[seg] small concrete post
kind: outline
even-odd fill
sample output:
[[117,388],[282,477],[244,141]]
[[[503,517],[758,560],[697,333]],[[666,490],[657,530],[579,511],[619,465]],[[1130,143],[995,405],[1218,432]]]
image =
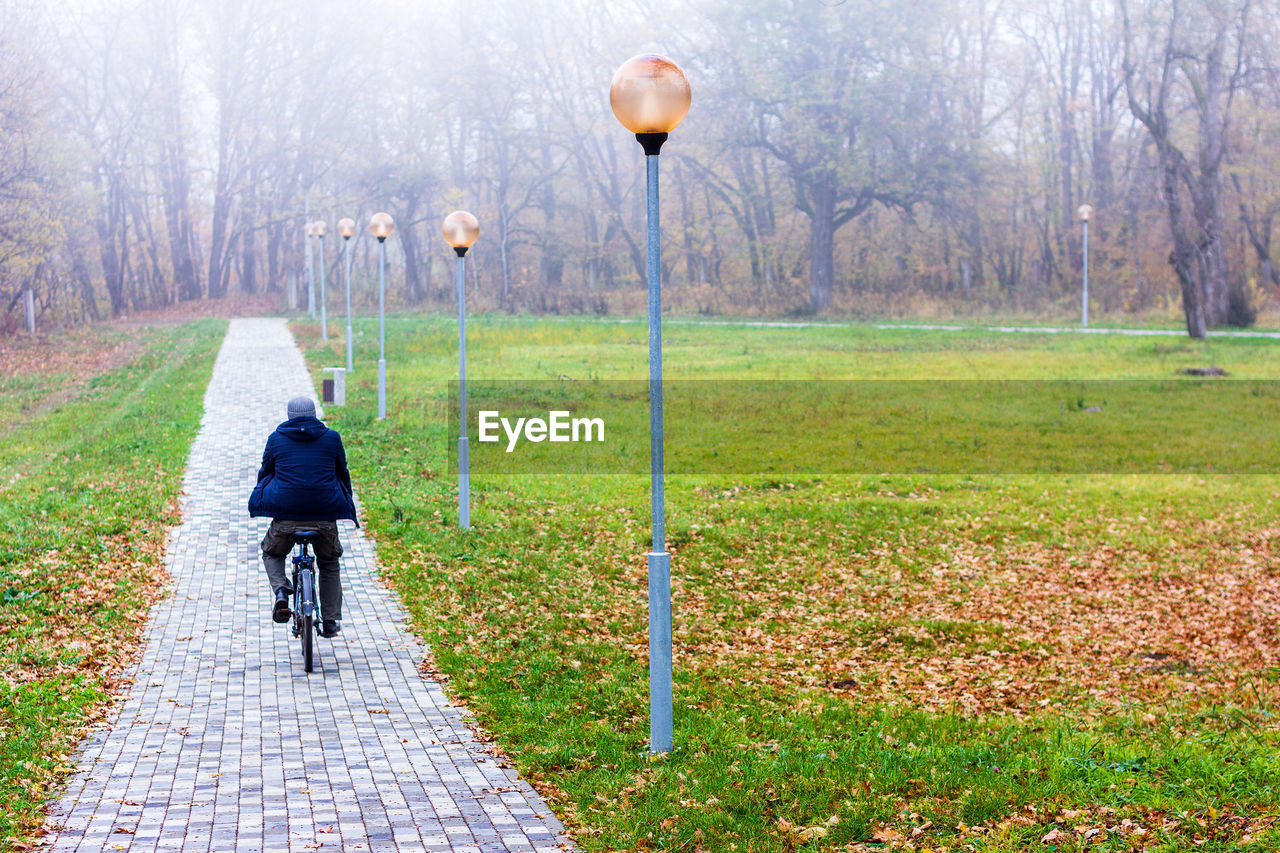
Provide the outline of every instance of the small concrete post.
[[287,278],[287,290],[288,308],[290,312],[296,311],[298,307],[298,278],[296,273],[290,273]]
[[323,372],[332,374],[332,378],[322,379],[322,402],[332,404],[336,406],[345,406],[345,381],[346,369],[341,367],[323,368]]
[[36,332],[36,322],[33,290],[27,289],[24,293],[24,304],[26,325],[29,333],[34,335]]

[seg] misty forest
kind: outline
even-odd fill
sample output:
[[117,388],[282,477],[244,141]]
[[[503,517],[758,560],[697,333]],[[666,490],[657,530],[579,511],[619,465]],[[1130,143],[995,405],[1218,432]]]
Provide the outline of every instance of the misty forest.
[[464,206],[482,223],[469,284],[477,310],[537,313],[639,313],[644,303],[644,171],[640,147],[609,111],[608,82],[621,61],[644,50],[664,53],[683,65],[693,90],[693,109],[662,152],[665,305],[676,312],[768,316],[938,316],[992,312],[1066,316],[1078,304],[1082,262],[1081,204],[1093,207],[1088,244],[1096,312],[1175,314],[1195,338],[1218,326],[1251,324],[1280,291],[1272,238],[1280,203],[1280,15],[1273,0],[701,0],[521,0],[347,3],[283,0],[91,0],[63,5],[7,0],[0,15],[0,330],[19,327],[27,290],[43,322],[70,324],[198,300],[253,299],[280,306],[306,282],[306,222],[326,220],[329,282],[341,280],[335,220],[348,215],[361,225],[351,242],[357,310],[375,303],[376,244],[364,226],[376,210],[393,215],[388,304],[397,309],[444,310],[453,304],[448,248],[439,235],[442,216]]

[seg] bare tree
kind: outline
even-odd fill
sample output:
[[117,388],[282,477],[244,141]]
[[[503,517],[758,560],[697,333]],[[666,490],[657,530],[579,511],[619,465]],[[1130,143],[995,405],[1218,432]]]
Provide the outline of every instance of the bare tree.
[[810,219],[809,307],[816,312],[831,306],[835,279],[834,244],[837,231],[878,203],[906,210],[935,194],[948,147],[948,131],[933,121],[937,114],[929,108],[946,82],[922,53],[939,13],[932,5],[851,6],[817,7],[788,0],[765,0],[750,9],[732,9],[722,37],[735,51],[724,59],[731,79],[745,81],[741,112],[750,118],[739,126],[744,143],[764,148],[783,165],[792,184],[794,204]]
[[[1192,335],[1224,322],[1247,322],[1261,291],[1245,284],[1251,274],[1280,287],[1273,251],[1280,152],[1274,125],[1277,51],[1275,0],[932,0],[921,3],[817,2],[813,0],[701,0],[691,8],[674,0],[495,0],[442,16],[451,0],[400,4],[396,15],[357,15],[336,0],[99,0],[82,9],[11,0],[0,33],[0,302],[33,285],[49,309],[90,318],[107,299],[115,313],[165,302],[242,293],[273,295],[302,268],[303,221],[388,210],[398,218],[391,286],[416,308],[452,305],[438,218],[459,205],[479,215],[484,236],[470,267],[477,305],[510,311],[633,311],[645,275],[643,177],[639,148],[609,113],[606,94],[612,70],[633,53],[656,49],[683,62],[694,86],[694,109],[663,152],[665,303],[675,310],[758,312],[860,310],[926,298],[942,307],[1062,311],[1080,269],[1076,205],[1086,200],[1100,209],[1090,236],[1104,308],[1157,306],[1179,292]],[[356,303],[370,297],[373,272],[366,238],[355,242]],[[11,225],[34,209],[57,223],[36,237]]]
[[[1149,133],[1158,153],[1162,195],[1173,245],[1170,261],[1179,278],[1188,333],[1195,338],[1205,338],[1208,328],[1228,322],[1252,322],[1245,307],[1232,305],[1232,290],[1239,291],[1239,283],[1230,280],[1222,172],[1229,148],[1228,133],[1234,101],[1243,84],[1248,53],[1251,0],[1176,0],[1139,5],[1121,0],[1125,41],[1124,78],[1130,109]],[[1184,108],[1195,116],[1194,151],[1185,152],[1175,115]]]

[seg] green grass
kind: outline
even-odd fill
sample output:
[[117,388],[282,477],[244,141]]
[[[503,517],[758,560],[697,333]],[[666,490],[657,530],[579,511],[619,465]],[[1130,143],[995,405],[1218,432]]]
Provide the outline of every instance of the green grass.
[[[673,564],[676,749],[666,758],[648,758],[646,579],[650,495],[646,476],[496,476],[473,468],[473,532],[456,529],[456,479],[449,466],[448,382],[456,377],[456,327],[445,317],[392,317],[388,324],[389,419],[373,419],[377,325],[361,320],[347,407],[326,412],[343,436],[381,562],[457,696],[555,806],[584,850],[790,851],[903,846],[938,851],[1276,849],[1280,835],[1270,828],[1280,789],[1278,648],[1268,603],[1280,589],[1275,564],[1280,478],[1256,475],[1136,474],[983,476],[939,473],[767,475],[709,473],[668,478],[668,533]],[[667,378],[1172,380],[1182,367],[1220,365],[1238,378],[1277,379],[1276,342],[934,332],[846,327],[772,328],[672,325],[664,329]],[[469,379],[612,380],[646,377],[645,324],[636,322],[477,317],[468,324]],[[297,325],[313,369],[343,363],[341,337],[321,347],[314,326]],[[1133,422],[1132,442],[1157,442],[1161,427]]]
[[127,331],[107,326],[99,325],[70,331],[60,335],[55,344],[42,346],[33,342],[14,345],[3,361],[9,368],[0,372],[0,431],[11,432],[61,401],[68,400],[81,391],[89,376],[101,371],[91,366],[102,359],[110,359],[113,353],[127,352],[133,342]]
[[128,350],[104,370],[29,372],[19,380],[5,379],[6,389],[21,386],[22,404],[7,404],[0,416],[0,622],[0,797],[0,852],[38,826],[44,804],[65,771],[69,754],[87,724],[98,716],[136,644],[148,609],[164,586],[162,551],[168,527],[177,522],[176,501],[189,448],[200,421],[203,395],[226,324],[212,319],[177,327],[139,329],[129,335],[104,326],[76,335],[77,345],[86,358],[128,342]]

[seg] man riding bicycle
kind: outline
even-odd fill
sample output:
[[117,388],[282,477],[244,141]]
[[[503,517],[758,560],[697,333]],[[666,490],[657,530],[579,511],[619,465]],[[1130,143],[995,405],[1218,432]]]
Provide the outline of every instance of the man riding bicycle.
[[340,632],[342,594],[339,563],[343,550],[338,538],[337,519],[356,520],[351,483],[341,436],[318,420],[314,403],[308,396],[293,397],[287,404],[287,418],[267,439],[259,474],[248,504],[251,517],[272,517],[271,525],[261,544],[266,573],[275,595],[271,613],[275,623],[287,623],[291,615],[289,599],[293,591],[285,572],[285,560],[292,549],[294,530],[316,530],[320,535],[313,545],[319,571],[319,588],[322,616],[319,635],[330,639]]

